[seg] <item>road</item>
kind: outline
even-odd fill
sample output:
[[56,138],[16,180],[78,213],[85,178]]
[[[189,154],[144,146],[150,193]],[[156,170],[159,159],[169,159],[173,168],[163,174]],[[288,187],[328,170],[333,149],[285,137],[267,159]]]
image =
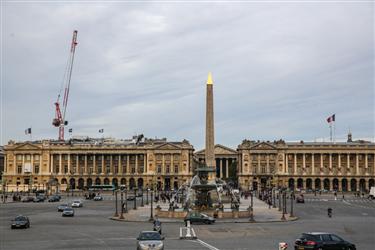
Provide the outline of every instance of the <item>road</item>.
[[[347,197],[345,201],[339,200],[335,201],[332,196],[318,196],[306,195],[306,204],[294,204],[295,214],[301,219],[291,222],[263,223],[216,223],[212,225],[192,225],[199,239],[198,241],[179,240],[179,229],[183,223],[163,223],[163,233],[165,237],[165,249],[242,249],[267,250],[277,249],[278,242],[287,242],[292,250],[293,241],[303,232],[312,231],[322,231],[335,233],[347,240],[356,244],[358,249],[372,250],[375,243],[374,237],[375,233],[375,201],[352,197]],[[62,217],[56,208],[59,203],[12,203],[0,205],[0,249],[135,249],[136,241],[135,239],[141,230],[152,230],[152,223],[135,223],[114,221],[109,219],[114,213],[114,202],[111,196],[107,196],[104,201],[84,201],[84,208],[75,209],[75,217],[71,218]],[[31,228],[24,230],[10,230],[10,220],[17,214],[27,215],[31,220]],[[333,210],[333,217],[328,219],[326,210],[330,206]],[[128,205],[129,210],[133,207],[133,202],[129,200]],[[65,199],[72,200],[71,197]]]

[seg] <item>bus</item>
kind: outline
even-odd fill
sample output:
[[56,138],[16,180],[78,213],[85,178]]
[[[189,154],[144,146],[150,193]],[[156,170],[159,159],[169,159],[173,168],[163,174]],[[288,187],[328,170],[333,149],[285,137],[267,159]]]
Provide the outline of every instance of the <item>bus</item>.
[[89,187],[89,191],[113,191],[115,190],[115,186],[113,185],[93,185]]

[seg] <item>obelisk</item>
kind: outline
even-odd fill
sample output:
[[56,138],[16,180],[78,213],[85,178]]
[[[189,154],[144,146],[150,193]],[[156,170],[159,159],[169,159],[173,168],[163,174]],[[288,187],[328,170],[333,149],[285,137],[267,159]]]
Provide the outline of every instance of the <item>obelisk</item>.
[[205,161],[206,165],[208,168],[212,168],[212,172],[208,174],[208,179],[210,180],[214,179],[214,175],[216,164],[215,165],[214,144],[214,118],[213,95],[213,82],[211,72],[208,74],[208,78],[206,84],[206,130]]

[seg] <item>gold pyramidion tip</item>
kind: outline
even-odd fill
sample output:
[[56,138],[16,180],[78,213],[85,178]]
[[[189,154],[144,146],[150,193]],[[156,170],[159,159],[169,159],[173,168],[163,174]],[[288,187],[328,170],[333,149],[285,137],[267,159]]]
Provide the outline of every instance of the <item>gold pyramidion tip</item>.
[[207,82],[206,81],[207,85],[209,84],[213,84],[213,82],[211,73],[210,71],[208,75]]

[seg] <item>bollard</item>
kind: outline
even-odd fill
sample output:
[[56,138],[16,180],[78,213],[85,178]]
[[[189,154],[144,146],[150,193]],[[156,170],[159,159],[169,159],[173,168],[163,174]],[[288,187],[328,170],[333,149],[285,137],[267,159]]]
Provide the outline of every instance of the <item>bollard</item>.
[[191,231],[190,224],[190,220],[185,221],[187,222],[187,227],[186,225],[187,230],[186,234],[186,238],[191,238]]
[[279,244],[279,248],[277,249],[281,250],[284,250],[288,248],[288,244],[284,242],[280,242]]

